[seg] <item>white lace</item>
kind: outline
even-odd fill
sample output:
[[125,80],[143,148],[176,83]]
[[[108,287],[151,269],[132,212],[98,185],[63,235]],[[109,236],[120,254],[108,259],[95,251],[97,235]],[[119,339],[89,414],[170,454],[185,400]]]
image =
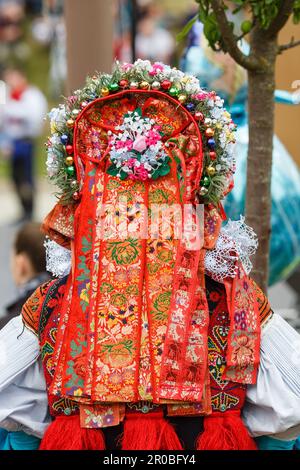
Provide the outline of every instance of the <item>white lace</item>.
[[[218,282],[222,282],[227,277],[234,278],[237,270],[236,261],[240,260],[246,273],[249,274],[252,268],[250,256],[254,254],[258,245],[257,237],[252,228],[245,224],[245,218],[241,217],[238,221],[229,220],[227,224],[221,229],[220,234],[214,249],[206,251],[205,260],[205,267],[206,271],[212,278]],[[71,267],[71,251],[49,239],[45,241],[46,255],[46,265],[47,271],[52,273],[56,277],[63,277],[69,274]]]
[[54,277],[63,277],[69,274],[71,267],[71,251],[61,246],[54,241],[47,239],[44,244],[46,251],[46,268],[48,272],[52,273]]
[[252,268],[252,264],[249,257],[254,254],[258,245],[257,237],[253,229],[245,224],[245,218],[241,216],[239,221],[235,221],[229,220],[227,224],[221,229],[220,234],[215,247],[213,250],[207,250],[205,257],[205,268],[207,272],[212,278],[218,282],[222,282],[227,277],[234,278],[237,270],[236,261],[240,260],[246,273],[249,274]]

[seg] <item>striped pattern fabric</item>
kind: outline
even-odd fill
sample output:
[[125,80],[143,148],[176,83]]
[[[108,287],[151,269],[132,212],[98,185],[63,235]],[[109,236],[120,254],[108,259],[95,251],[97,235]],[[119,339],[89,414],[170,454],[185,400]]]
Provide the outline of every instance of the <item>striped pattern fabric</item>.
[[29,298],[24,305],[22,309],[22,316],[25,326],[37,336],[38,336],[39,321],[41,309],[42,308],[44,299],[47,292],[52,283],[56,281],[51,280],[39,286]]
[[259,308],[259,313],[261,326],[265,326],[263,325],[271,318],[273,314],[273,310],[272,310],[269,302],[268,299],[262,291],[255,282],[252,279],[252,283],[255,289],[257,296],[257,300]]

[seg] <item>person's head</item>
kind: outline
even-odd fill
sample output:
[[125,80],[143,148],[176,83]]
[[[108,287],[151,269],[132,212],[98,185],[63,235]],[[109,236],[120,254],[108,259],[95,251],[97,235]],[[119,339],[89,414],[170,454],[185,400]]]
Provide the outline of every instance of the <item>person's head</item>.
[[46,258],[44,244],[45,237],[41,232],[39,223],[30,222],[25,224],[18,232],[16,236],[13,248],[12,261],[12,274],[16,285],[21,286],[32,279],[39,274],[46,271]]
[[13,67],[13,66],[5,69],[3,75],[4,80],[10,89],[15,90],[20,90],[25,89],[28,83],[25,73],[21,67]]

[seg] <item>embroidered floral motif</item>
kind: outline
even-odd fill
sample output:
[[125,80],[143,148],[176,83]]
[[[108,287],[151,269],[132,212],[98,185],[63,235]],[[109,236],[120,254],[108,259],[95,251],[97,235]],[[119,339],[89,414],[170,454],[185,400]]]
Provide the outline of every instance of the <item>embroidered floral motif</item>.
[[125,412],[120,405],[101,405],[99,404],[94,406],[82,405],[80,407],[80,424],[82,428],[103,428],[111,426],[115,426],[119,424],[122,419],[122,415],[124,416]]
[[245,273],[241,264],[237,264],[237,274],[232,284],[225,281],[225,286],[229,300],[234,294],[234,298],[230,305],[231,309],[230,314],[230,328],[228,340],[228,345],[227,366],[223,376],[236,382],[245,383],[255,383],[259,361],[260,343],[260,333],[259,310],[256,291],[252,282]]

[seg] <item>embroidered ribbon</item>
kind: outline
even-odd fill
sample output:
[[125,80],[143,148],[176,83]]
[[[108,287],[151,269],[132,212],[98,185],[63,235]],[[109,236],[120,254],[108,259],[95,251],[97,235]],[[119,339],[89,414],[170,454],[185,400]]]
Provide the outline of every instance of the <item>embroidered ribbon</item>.
[[[73,254],[74,263],[62,309],[54,355],[57,366],[51,389],[51,393],[74,398],[81,403],[108,402],[130,402],[143,399],[165,402],[170,400],[202,402],[204,390],[208,390],[207,351],[208,310],[205,293],[204,272],[204,251],[201,246],[192,247],[193,238],[189,230],[185,239],[177,241],[172,232],[170,238],[136,236],[137,231],[148,229],[145,210],[153,203],[179,204],[182,210],[184,203],[192,203],[191,224],[199,229],[201,222],[195,210],[195,197],[202,169],[201,137],[197,126],[181,106],[162,95],[139,91],[125,96],[119,95],[109,99],[101,99],[83,112],[76,124],[74,140],[77,172],[81,180],[81,201],[75,213]],[[106,130],[112,130],[121,123],[125,112],[136,107],[138,102],[140,109],[163,127],[165,147],[171,157],[170,174],[151,182],[123,180],[107,174],[108,159]],[[228,284],[226,288],[230,299],[231,325],[228,359],[228,373],[235,371],[238,380],[249,380],[234,344],[240,340],[237,332],[242,330],[242,322],[236,328],[234,293],[241,292],[244,280],[241,276],[234,286]],[[206,219],[205,234],[205,248],[214,244],[221,220],[216,209],[209,208],[214,225]],[[119,231],[123,227],[129,230],[126,237],[120,237]],[[256,365],[251,356],[248,366],[255,369]],[[150,355],[148,362],[144,360],[148,350]]]

